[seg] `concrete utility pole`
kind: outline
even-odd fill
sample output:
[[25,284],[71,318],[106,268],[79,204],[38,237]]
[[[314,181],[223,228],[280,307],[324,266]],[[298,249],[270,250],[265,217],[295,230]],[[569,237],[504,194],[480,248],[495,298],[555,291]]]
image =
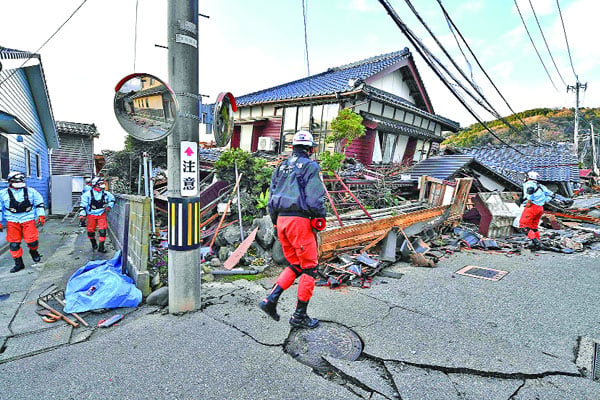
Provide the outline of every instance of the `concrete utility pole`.
[[592,122],[590,122],[591,134],[592,154],[592,170],[597,176],[599,172],[597,164],[597,152],[595,139],[594,132],[594,127]]
[[[176,240],[169,241],[168,262],[169,284],[169,312],[176,313],[200,309],[201,288],[199,240],[190,240],[198,230],[199,215],[193,211],[199,209],[199,197],[182,197],[181,188],[181,141],[198,143],[199,135],[198,66],[197,32],[198,20],[198,0],[168,0],[168,57],[169,83],[176,94],[179,106],[179,114],[174,129],[167,142],[169,214],[169,235]],[[198,180],[197,160],[194,165],[188,164],[183,168],[185,172],[196,172],[196,179],[193,185],[197,190]]]
[[576,96],[575,114],[574,125],[574,141],[575,151],[578,156],[578,139],[579,117],[579,93],[580,89],[587,90],[587,83],[583,84],[579,82],[577,77],[576,85],[567,85],[567,93],[571,90],[575,92]]

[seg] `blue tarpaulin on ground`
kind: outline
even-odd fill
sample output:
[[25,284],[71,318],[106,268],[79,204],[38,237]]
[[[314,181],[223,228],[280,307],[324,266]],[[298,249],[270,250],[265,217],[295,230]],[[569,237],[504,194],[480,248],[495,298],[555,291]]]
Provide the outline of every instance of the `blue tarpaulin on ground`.
[[112,259],[91,261],[86,265],[78,269],[71,277],[67,283],[65,294],[66,305],[63,310],[67,313],[88,311],[93,309],[127,307],[136,307],[142,301],[142,292],[136,288],[132,279],[128,276],[121,273],[121,254],[119,250]]

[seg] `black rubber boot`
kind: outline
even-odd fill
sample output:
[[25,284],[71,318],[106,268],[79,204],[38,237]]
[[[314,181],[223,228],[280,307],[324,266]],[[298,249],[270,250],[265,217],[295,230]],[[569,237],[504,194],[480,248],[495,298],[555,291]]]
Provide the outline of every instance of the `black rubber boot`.
[[14,273],[19,271],[25,268],[25,266],[22,257],[17,257],[19,258],[14,258],[15,265],[14,266],[10,271],[10,273]]
[[102,253],[107,253],[107,250],[105,248],[105,242],[100,242],[98,247],[98,251]]
[[98,249],[98,245],[96,241],[96,239],[90,239],[90,240],[93,250],[97,250]]
[[310,318],[307,314],[308,301],[302,301],[298,300],[296,309],[292,317],[289,321],[290,325],[295,328],[302,328],[311,329],[316,328],[319,324],[319,319]]
[[31,250],[29,251],[33,261],[36,263],[40,262],[41,258],[41,256],[37,250],[37,249],[35,250]]
[[269,296],[259,303],[259,307],[273,319],[276,321],[280,321],[280,316],[277,312],[276,307],[280,296],[284,291],[282,287],[276,284],[269,295]]

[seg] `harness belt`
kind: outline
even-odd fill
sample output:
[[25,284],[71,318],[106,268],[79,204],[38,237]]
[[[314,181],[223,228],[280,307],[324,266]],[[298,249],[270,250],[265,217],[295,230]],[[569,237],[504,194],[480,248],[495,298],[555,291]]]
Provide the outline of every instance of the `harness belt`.
[[100,200],[96,200],[92,192],[91,199],[90,208],[93,210],[102,209],[106,203],[106,194],[103,192]]
[[24,188],[24,198],[22,202],[17,202],[10,188],[6,191],[8,192],[10,202],[8,210],[14,213],[20,213],[29,212],[33,207],[32,203],[29,200],[28,192],[27,188]]

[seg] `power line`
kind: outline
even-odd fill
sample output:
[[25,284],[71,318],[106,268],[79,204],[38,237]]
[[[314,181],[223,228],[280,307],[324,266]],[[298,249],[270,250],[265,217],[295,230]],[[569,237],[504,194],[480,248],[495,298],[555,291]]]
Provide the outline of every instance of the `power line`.
[[[418,44],[419,40],[404,23],[387,0],[379,0],[379,1],[399,28],[423,58],[427,64],[434,72],[442,82],[475,119],[495,138],[502,143],[513,149],[520,154],[523,154],[519,150],[507,143],[493,132],[487,125],[463,100],[460,96],[432,62],[428,55],[423,51],[427,48],[422,43]],[[430,56],[432,54],[428,52]]]
[[42,45],[36,50],[17,68],[12,71],[10,75],[0,82],[0,86],[13,76],[16,71],[21,68],[32,58],[36,55],[39,55],[40,50],[64,27],[79,10],[88,0],[84,0],[71,14],[57,29],[48,39],[44,41]]
[[[491,114],[494,115],[495,111],[489,102],[484,97],[478,89],[457,64],[444,47],[417,11],[410,0],[405,0],[408,6],[416,17],[425,28],[443,52],[453,65],[463,77],[463,78],[467,80],[476,91],[480,98],[475,97],[470,91],[462,85],[462,83],[452,76],[442,63],[430,54],[434,59],[456,83],[460,87],[483,108]],[[481,104],[484,100],[487,106]]]
[[307,30],[307,4],[305,4],[305,0],[301,0],[303,13],[304,35],[305,50],[307,67],[307,76],[310,77],[309,55],[308,49]]
[[527,34],[536,53],[547,75],[553,86],[557,92],[559,91],[557,87],[551,77],[548,70],[544,63],[538,50],[528,29],[522,14],[518,5],[518,4],[517,0],[513,0],[519,15]]
[[135,14],[135,18],[134,39],[134,47],[133,68],[134,73],[136,71],[136,67],[137,47],[137,36],[138,16],[138,6],[139,0],[136,0]]
[[[518,134],[520,132],[504,118],[498,112],[486,98],[479,87],[470,79],[466,75],[462,69],[458,65],[426,23],[419,14],[410,0],[405,0],[405,1],[413,13],[432,37],[438,46],[458,71],[470,84],[483,101],[489,106],[490,109],[483,107],[489,112],[507,126],[509,129]],[[458,82],[457,83],[466,91],[464,87]],[[474,98],[468,91],[467,93]]]
[[562,13],[559,2],[559,0],[556,0],[556,2],[558,9],[561,21],[563,31],[567,48],[568,52],[569,59],[572,70],[576,79],[577,82],[578,80],[578,76],[575,71],[574,68],[572,59],[566,31],[563,18]]
[[[521,123],[530,133],[535,134],[532,130],[514,110],[505,97],[501,92],[490,76],[485,69],[464,37],[461,32],[452,19],[446,9],[442,3],[442,0],[437,0],[438,3],[446,19],[456,31],[460,38],[467,48],[469,52],[478,66],[497,93],[504,102],[508,108],[516,117]],[[540,143],[535,141],[533,142]]]
[[562,82],[563,82],[564,86],[567,86],[567,84],[563,78],[552,55],[552,54],[546,39],[534,8],[531,0],[529,0],[529,3],[537,24],[546,47],[549,55],[558,74]]

